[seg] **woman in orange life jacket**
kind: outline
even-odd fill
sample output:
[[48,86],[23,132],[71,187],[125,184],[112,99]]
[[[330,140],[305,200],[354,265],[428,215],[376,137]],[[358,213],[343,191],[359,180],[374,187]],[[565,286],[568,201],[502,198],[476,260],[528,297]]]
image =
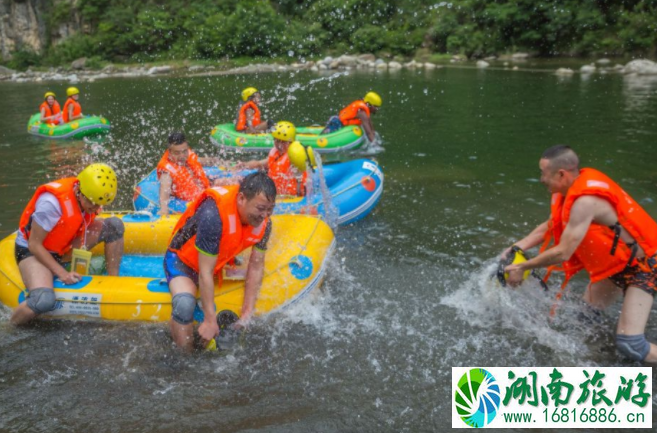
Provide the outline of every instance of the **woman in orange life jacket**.
[[274,140],[274,147],[270,152],[267,158],[262,160],[254,160],[238,164],[237,168],[265,170],[274,182],[277,190],[277,194],[282,195],[302,196],[305,195],[305,187],[306,173],[300,174],[296,167],[292,165],[288,153],[289,146],[294,142],[296,135],[296,127],[290,122],[282,121],[275,124],[272,133]]
[[[554,146],[544,152],[540,160],[541,182],[545,184],[553,195],[551,218],[514,245],[522,249],[528,249],[543,243],[542,253],[523,263],[507,266],[504,270],[509,273],[508,283],[515,287],[522,279],[522,273],[527,270],[542,267],[553,268],[561,263],[567,279],[583,268],[589,273],[591,282],[584,295],[584,300],[595,308],[601,309],[607,307],[620,296],[625,295],[616,331],[616,343],[618,351],[630,360],[657,363],[657,345],[646,340],[645,330],[657,288],[657,222],[633,199],[612,180],[601,172],[589,168],[579,169],[579,158],[569,146]],[[546,248],[552,240],[554,246]]]
[[215,278],[220,287],[222,268],[238,254],[253,245],[247,268],[244,295],[239,321],[233,325],[232,330],[238,331],[247,326],[254,312],[259,290],[263,280],[267,244],[272,228],[271,215],[275,206],[276,190],[272,181],[264,172],[255,172],[245,177],[239,185],[208,188],[187,208],[174,228],[164,260],[164,268],[172,299],[172,316],[170,322],[171,335],[177,346],[186,351],[193,351],[193,329],[194,313],[197,303],[195,294],[200,293],[201,307],[204,316],[198,330],[202,345],[207,346],[219,333],[214,300]]
[[382,99],[376,92],[368,92],[362,100],[356,100],[340,111],[339,115],[331,117],[321,134],[326,134],[334,132],[348,125],[360,125],[364,130],[369,141],[372,142],[375,140],[375,131],[371,120],[371,116],[377,113],[382,104]]
[[91,164],[79,173],[77,177],[59,179],[39,187],[26,207],[21,217],[15,243],[15,256],[23,282],[29,293],[27,298],[12,312],[11,323],[17,325],[25,324],[40,314],[51,311],[55,308],[56,300],[53,288],[53,277],[58,277],[65,285],[76,284],[83,277],[73,270],[69,271],[63,266],[71,261],[73,248],[84,248],[88,250],[99,243],[105,242],[105,255],[108,275],[118,276],[123,252],[123,222],[118,217],[95,218],[102,206],[109,204],[114,200],[117,190],[116,174],[112,168],[104,164]]
[[236,131],[249,134],[265,133],[269,129],[272,127],[274,122],[270,120],[264,121],[261,118],[261,113],[259,107],[261,100],[261,94],[255,87],[249,87],[242,90],[241,97],[243,102],[239,107],[235,123]]
[[68,98],[64,106],[62,113],[63,119],[65,123],[68,123],[85,117],[82,113],[81,106],[78,101],[79,99],[79,90],[75,87],[69,87],[67,90],[67,94]]
[[203,166],[219,165],[224,162],[218,158],[208,157],[199,157],[190,148],[183,132],[172,132],[168,138],[168,147],[157,166],[157,175],[160,182],[160,189],[159,198],[161,215],[169,215],[168,205],[171,196],[187,201],[192,201],[211,185],[217,186],[237,182],[237,180],[227,179],[210,181],[203,170]]
[[56,101],[55,97],[56,97],[55,93],[49,91],[45,93],[44,97],[44,101],[40,107],[40,121],[52,125],[56,125],[63,122],[60,104]]

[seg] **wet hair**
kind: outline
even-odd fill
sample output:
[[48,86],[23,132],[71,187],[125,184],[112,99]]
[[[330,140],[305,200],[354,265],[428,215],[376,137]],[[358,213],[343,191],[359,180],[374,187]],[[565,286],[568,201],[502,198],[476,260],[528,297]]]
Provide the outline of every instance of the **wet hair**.
[[557,145],[549,148],[543,152],[541,159],[545,159],[549,161],[549,168],[554,171],[562,169],[571,172],[577,172],[579,169],[579,158],[570,146],[563,145]]
[[182,144],[186,142],[186,138],[183,132],[173,132],[168,136],[168,141],[169,145],[178,145]]
[[269,201],[274,202],[276,198],[276,187],[272,179],[263,171],[258,171],[248,175],[241,181],[239,191],[245,196],[247,200],[250,200],[262,192]]

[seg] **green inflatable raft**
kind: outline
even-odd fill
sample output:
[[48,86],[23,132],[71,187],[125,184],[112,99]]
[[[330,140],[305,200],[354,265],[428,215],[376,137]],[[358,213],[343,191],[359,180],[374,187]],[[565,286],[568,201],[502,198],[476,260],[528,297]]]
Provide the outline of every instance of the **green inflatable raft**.
[[53,139],[79,139],[88,136],[109,134],[110,126],[110,122],[102,116],[91,116],[80,119],[61,125],[52,125],[40,122],[40,112],[32,116],[29,121],[27,127],[28,133],[39,137]]
[[[362,130],[359,126],[348,126],[330,134],[320,135],[324,126],[296,127],[296,138],[303,146],[310,146],[319,153],[332,153],[360,148],[366,140]],[[227,149],[246,151],[269,151],[273,146],[273,139],[271,134],[248,134],[237,132],[233,123],[217,125],[211,132],[211,140],[215,145]]]

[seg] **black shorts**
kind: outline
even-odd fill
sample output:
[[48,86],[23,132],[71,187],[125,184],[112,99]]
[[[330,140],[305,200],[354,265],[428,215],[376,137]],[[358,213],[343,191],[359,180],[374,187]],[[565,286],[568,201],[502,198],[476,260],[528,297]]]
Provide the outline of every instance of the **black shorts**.
[[650,294],[654,297],[657,291],[657,255],[651,256],[653,257],[640,259],[641,264],[636,266],[628,267],[622,271],[608,278],[617,286],[623,289],[624,294],[629,286],[634,286]]
[[[15,243],[15,252],[14,250],[16,262],[19,263],[23,260],[34,255],[29,251],[29,248],[20,246]],[[64,267],[65,263],[61,255],[50,252],[51,256],[57,261],[57,263]]]

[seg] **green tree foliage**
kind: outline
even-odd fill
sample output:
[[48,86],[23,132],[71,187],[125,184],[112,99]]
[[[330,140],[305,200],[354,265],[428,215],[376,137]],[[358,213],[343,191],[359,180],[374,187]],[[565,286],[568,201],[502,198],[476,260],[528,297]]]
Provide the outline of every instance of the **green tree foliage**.
[[49,64],[66,63],[83,56],[109,61],[165,59],[170,58],[217,59],[244,57],[278,58],[320,56],[329,53],[357,53],[368,52],[410,56],[418,52],[461,54],[477,57],[516,51],[529,51],[542,56],[621,54],[655,55],[657,44],[657,0],[457,0],[442,2],[431,0],[96,0],[57,1],[49,0],[47,21],[50,31],[65,23],[76,22],[82,29],[79,33],[52,47],[40,56],[26,51],[15,52],[14,64],[24,67],[41,62]]

